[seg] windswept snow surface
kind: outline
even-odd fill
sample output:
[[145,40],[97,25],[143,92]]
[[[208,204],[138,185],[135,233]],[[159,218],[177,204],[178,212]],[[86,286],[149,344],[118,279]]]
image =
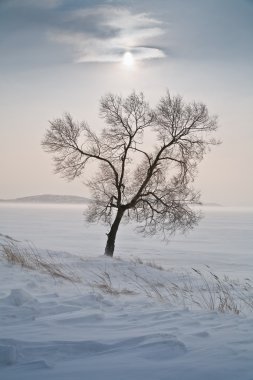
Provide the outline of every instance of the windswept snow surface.
[[[96,243],[92,246],[87,233],[87,243],[84,247],[86,253],[81,256],[68,253],[64,250],[51,252],[49,256],[47,250],[38,249],[41,258],[50,259],[79,282],[71,282],[58,278],[52,278],[48,274],[23,268],[6,262],[0,255],[0,380],[7,380],[84,380],[130,380],[253,380],[253,314],[223,314],[216,311],[205,310],[193,305],[171,302],[167,299],[160,299],[155,290],[163,289],[163,285],[169,282],[177,284],[183,279],[182,267],[190,269],[189,264],[195,267],[193,250],[198,246],[196,241],[192,244],[188,242],[189,256],[185,264],[179,259],[179,264],[169,268],[168,262],[156,252],[152,255],[145,254],[145,248],[136,246],[136,250],[143,250],[142,259],[149,261],[149,265],[131,259],[131,255],[126,255],[127,241],[121,238],[121,246],[126,247],[121,260],[106,258],[98,254]],[[239,267],[240,258],[235,255],[236,248],[240,247],[235,225],[227,219],[227,234],[234,237],[231,256],[220,257],[224,267],[227,260],[230,274],[237,265],[243,279],[247,272],[243,262]],[[11,233],[10,228],[1,228],[0,241],[11,242],[8,234],[19,240],[25,230],[25,223],[29,224],[25,209],[22,209],[24,223],[20,225],[19,234]],[[204,227],[199,236],[207,236],[207,246],[203,256],[211,262],[216,262],[211,256],[212,249],[217,258],[217,249],[210,244],[212,240]],[[252,227],[252,219],[246,214],[246,228],[241,228],[241,233],[245,238]],[[250,257],[250,233],[249,238],[242,247],[243,257]],[[153,267],[153,261],[164,264],[165,271]],[[186,243],[182,243],[182,256],[187,257]],[[44,233],[43,241],[44,248],[51,248],[50,244],[46,247],[47,237]],[[39,218],[40,230],[43,235],[43,218]],[[18,221],[13,219],[12,224],[18,233]],[[129,243],[130,248],[136,243],[132,234]],[[62,237],[63,243],[67,241],[67,229]],[[220,230],[225,231],[225,226],[220,219]],[[215,230],[215,224],[209,224],[209,230]],[[57,228],[57,223],[51,221],[51,227]],[[204,242],[199,240],[199,252]],[[174,264],[176,264],[176,255],[172,255]],[[249,269],[252,264],[252,258],[248,261]],[[225,241],[223,248],[230,245]],[[5,224],[11,226],[10,219]],[[234,269],[234,279],[238,275]],[[216,234],[214,241],[219,241]],[[24,243],[16,243],[22,247]]]
[[[208,265],[216,272],[242,278],[251,276],[253,272],[253,209],[217,207],[202,207],[204,217],[198,226],[186,235],[175,235],[167,245],[157,237],[145,238],[134,232],[132,224],[126,225],[122,224],[119,229],[116,245],[115,255],[125,259],[140,257],[142,259],[155,262],[169,268],[173,267],[182,268],[187,268],[198,265]],[[36,247],[67,252],[85,257],[96,257],[103,254],[104,250],[107,230],[104,226],[85,224],[85,205],[35,205],[3,203],[0,207],[0,233],[12,236],[16,239],[31,241]]]
[[[251,380],[253,375],[253,318],[207,311],[197,311],[176,307],[148,297],[133,281],[135,273],[152,281],[174,275],[173,273],[158,270],[142,264],[110,259],[102,257],[85,260],[65,254],[62,259],[81,276],[82,282],[77,284],[54,279],[45,274],[23,269],[1,261],[0,266],[1,283],[0,296],[0,368],[1,380],[84,379],[95,380],[106,379],[114,380],[144,379],[197,380],[208,379]],[[99,275],[107,271],[113,284],[122,294],[107,294],[94,286],[99,280]],[[137,292],[128,294],[125,290],[129,287],[126,279],[132,278],[131,289]]]

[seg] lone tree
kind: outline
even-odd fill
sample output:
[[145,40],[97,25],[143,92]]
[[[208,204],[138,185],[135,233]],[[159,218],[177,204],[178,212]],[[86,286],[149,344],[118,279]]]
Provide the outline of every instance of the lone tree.
[[[200,217],[199,212],[190,206],[199,202],[199,193],[194,190],[191,185],[194,179],[197,165],[202,159],[210,146],[218,143],[208,135],[217,129],[216,117],[209,116],[207,107],[201,103],[185,103],[180,96],[173,97],[168,93],[160,101],[156,109],[151,109],[145,100],[143,94],[133,92],[126,99],[109,93],[100,100],[100,115],[106,126],[99,135],[92,131],[86,122],[76,123],[68,113],[62,118],[52,121],[42,142],[45,152],[54,153],[55,171],[69,180],[73,180],[84,172],[88,163],[94,161],[98,164],[96,168],[96,174],[86,182],[92,193],[92,202],[88,209],[87,220],[91,222],[102,221],[110,226],[104,255],[113,256],[117,231],[122,218],[135,221],[140,224],[139,231],[151,235],[159,233],[166,237],[178,230],[185,231],[192,228],[198,221]],[[144,148],[152,142],[154,146],[149,150]],[[147,141],[144,145],[144,136]]]

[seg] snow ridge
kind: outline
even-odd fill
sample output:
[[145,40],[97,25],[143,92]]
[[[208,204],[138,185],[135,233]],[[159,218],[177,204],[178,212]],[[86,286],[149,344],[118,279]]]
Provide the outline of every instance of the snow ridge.
[[[8,380],[37,380],[84,379],[127,380],[131,379],[164,380],[201,380],[205,378],[220,380],[248,380],[252,378],[253,366],[252,362],[253,346],[253,318],[231,314],[221,314],[216,311],[190,310],[186,307],[178,307],[148,296],[132,283],[132,292],[123,292],[127,285],[126,280],[133,271],[140,276],[147,276],[152,282],[163,281],[165,276],[176,277],[174,272],[160,270],[152,266],[139,263],[101,257],[94,259],[85,259],[65,253],[55,252],[58,258],[82,276],[82,282],[77,284],[53,278],[46,274],[12,265],[2,259],[0,261],[0,274],[2,281],[0,292],[0,363],[1,379]],[[98,275],[109,273],[113,286],[121,290],[116,294],[108,292],[102,287],[98,286]]]

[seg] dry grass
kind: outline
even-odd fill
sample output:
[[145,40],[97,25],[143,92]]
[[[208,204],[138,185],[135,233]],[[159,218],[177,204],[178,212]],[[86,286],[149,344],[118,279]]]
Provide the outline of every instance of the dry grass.
[[126,288],[120,288],[113,285],[111,276],[108,271],[104,271],[99,273],[93,273],[97,279],[92,282],[89,282],[89,285],[93,288],[97,288],[101,290],[104,294],[119,295],[133,295],[137,293],[133,291]]
[[172,282],[169,275],[162,279],[156,278],[152,278],[149,273],[140,274],[134,267],[128,273],[122,274],[128,287],[121,289],[114,277],[114,273],[110,274],[106,269],[93,274],[96,278],[89,285],[101,291],[105,294],[110,294],[116,296],[126,294],[142,294],[157,301],[168,304],[173,307],[174,306],[200,310],[217,311],[223,313],[232,313],[237,315],[241,313],[253,311],[253,287],[249,278],[244,284],[233,280],[226,276],[220,277],[210,271],[201,271],[193,267],[191,272],[187,272],[175,275]]
[[54,258],[50,252],[44,253],[43,257],[36,248],[36,247],[31,244],[27,244],[26,246],[16,244],[13,240],[6,240],[6,242],[0,244],[0,252],[3,258],[9,262],[9,263],[21,266],[21,267],[46,273],[55,279],[58,278],[69,281],[73,283],[77,283],[80,282],[80,278],[67,265],[63,265],[55,262]]
[[[121,281],[116,281],[114,276],[115,272],[111,274],[106,269],[95,272],[90,272],[93,276],[93,280],[86,283],[91,287],[99,290],[103,293],[115,296],[126,295],[143,294],[148,297],[173,306],[187,307],[193,309],[202,309],[224,313],[232,313],[237,314],[251,312],[253,311],[253,284],[249,278],[243,282],[232,280],[227,276],[221,277],[215,274],[208,269],[200,270],[192,267],[192,272],[186,272],[177,275],[173,274],[173,281],[170,275],[166,276],[166,271],[162,277],[152,277],[149,272],[141,274],[135,266],[126,273],[121,272]],[[22,245],[11,239],[6,239],[5,242],[0,244],[0,253],[2,257],[10,263],[29,269],[38,271],[49,275],[55,279],[59,278],[65,280],[75,283],[81,282],[80,277],[72,270],[70,266],[56,263],[53,255],[49,252],[41,254],[32,244]],[[134,263],[142,264],[160,270],[164,270],[164,268],[152,262],[144,262],[140,259],[136,259]],[[123,277],[127,287],[121,287]],[[115,266],[114,271],[117,270]]]
[[138,257],[131,261],[135,262],[133,263],[142,264],[150,267],[161,271],[165,270],[164,267],[163,267],[155,262],[156,261],[144,261]]
[[195,281],[198,298],[199,299],[194,301],[202,304],[208,310],[217,310],[223,313],[227,312],[231,312],[236,314],[240,314],[240,301],[237,294],[237,288],[233,287],[232,282],[229,278],[226,279],[222,278],[211,272],[209,272],[206,274],[194,268],[191,269],[199,276],[199,281]]
[[179,305],[185,307],[196,309],[203,309],[211,311],[217,311],[223,313],[231,313],[238,314],[253,311],[253,288],[250,278],[243,283],[239,281],[235,281],[226,276],[220,277],[210,271],[201,271],[192,267],[192,272],[179,274],[174,281],[167,280],[162,282],[147,277],[141,276],[136,272],[134,274],[134,281],[139,290],[149,297],[171,305]]

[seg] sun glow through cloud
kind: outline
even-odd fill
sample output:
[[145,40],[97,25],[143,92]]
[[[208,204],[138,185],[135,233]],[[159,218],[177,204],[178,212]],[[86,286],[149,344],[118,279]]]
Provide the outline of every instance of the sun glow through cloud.
[[[75,9],[65,13],[65,21],[60,23],[57,27],[48,29],[48,37],[51,41],[71,46],[71,50],[74,54],[73,58],[75,63],[98,62],[121,62],[123,59],[122,55],[125,50],[126,61],[130,61],[130,55],[132,54],[136,60],[140,61],[150,59],[156,59],[165,58],[166,54],[163,48],[160,40],[165,32],[165,24],[158,19],[154,18],[151,14],[131,11],[125,7],[116,8],[109,5],[92,6],[79,9]],[[131,48],[131,52],[126,52],[127,47]],[[131,64],[126,63],[126,66],[131,66]]]
[[122,61],[124,65],[128,67],[132,67],[134,63],[134,58],[132,53],[130,52],[125,52],[124,57],[123,55],[123,59]]

